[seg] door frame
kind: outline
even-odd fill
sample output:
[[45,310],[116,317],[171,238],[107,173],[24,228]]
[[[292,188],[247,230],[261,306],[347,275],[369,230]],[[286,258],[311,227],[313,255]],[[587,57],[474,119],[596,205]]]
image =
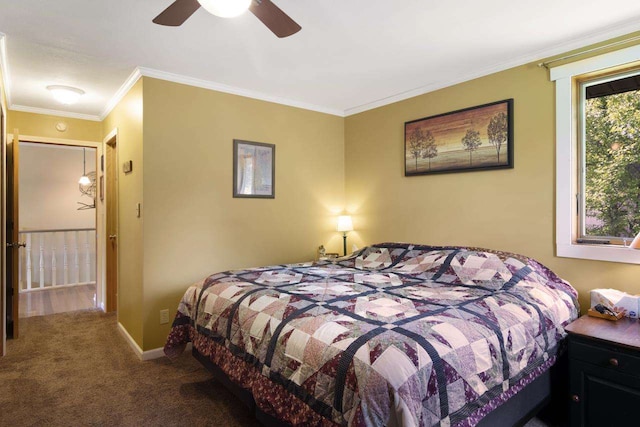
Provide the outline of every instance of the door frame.
[[[113,143],[115,151],[115,163],[114,167],[116,195],[115,196],[117,202],[119,202],[119,157],[120,145],[118,132],[118,128],[116,127],[104,137],[102,144],[102,152],[104,157],[103,164],[105,169],[101,172],[104,176],[104,198],[102,202],[102,234],[103,238],[101,247],[103,259],[102,268],[101,272],[104,285],[103,288],[103,300],[102,311],[107,311],[106,299],[107,291],[107,282],[106,278],[107,272],[106,254],[107,236],[107,223],[106,219],[109,198],[107,180],[107,145]],[[115,303],[117,317],[119,320],[119,306],[120,266],[120,262],[119,251],[116,251],[116,279],[117,287],[115,291],[117,296]],[[117,235],[116,245],[119,245],[119,231],[120,219],[119,215],[120,211],[118,203],[116,214],[116,237]]]
[[[97,189],[96,206],[96,300],[96,305],[104,311],[105,309],[105,250],[106,238],[105,234],[106,226],[104,215],[105,210],[103,201],[99,200],[99,189]],[[88,147],[96,149],[96,174],[99,186],[99,177],[103,172],[100,171],[100,159],[104,152],[104,143],[102,142],[65,139],[44,137],[25,135],[19,135],[19,142],[26,142],[57,145]],[[13,139],[13,134],[7,134],[7,140]]]
[[[2,225],[0,228],[0,292],[0,324],[1,330],[0,334],[1,338],[0,345],[0,358],[6,354],[6,320],[5,316],[6,298],[6,202],[6,111],[2,102],[0,102],[0,115],[1,119],[0,128],[0,171],[1,177],[0,194],[1,198],[0,203],[0,214]],[[0,87],[0,99],[2,96],[2,90]]]

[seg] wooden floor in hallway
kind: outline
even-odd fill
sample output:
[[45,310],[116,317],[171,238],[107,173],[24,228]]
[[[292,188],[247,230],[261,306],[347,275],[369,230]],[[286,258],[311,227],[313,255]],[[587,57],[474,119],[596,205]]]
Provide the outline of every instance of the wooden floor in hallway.
[[28,292],[24,292],[20,294],[20,302],[19,315],[21,318],[54,314],[96,308],[96,284],[88,284],[74,286],[40,290]]

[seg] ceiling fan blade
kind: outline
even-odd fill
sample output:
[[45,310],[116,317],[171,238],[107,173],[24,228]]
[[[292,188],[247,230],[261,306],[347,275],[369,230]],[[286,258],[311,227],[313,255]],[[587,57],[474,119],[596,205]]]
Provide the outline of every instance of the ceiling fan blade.
[[281,38],[287,37],[298,32],[302,27],[294,21],[284,12],[269,0],[253,0],[249,9],[253,14],[277,36]]
[[197,0],[176,0],[153,20],[154,23],[167,26],[180,26],[194,13],[201,7]]

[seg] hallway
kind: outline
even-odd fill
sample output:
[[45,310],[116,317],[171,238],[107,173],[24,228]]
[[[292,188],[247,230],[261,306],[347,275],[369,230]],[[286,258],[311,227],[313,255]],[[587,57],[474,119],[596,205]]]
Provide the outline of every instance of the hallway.
[[19,141],[20,162],[19,173],[19,241],[25,245],[19,252],[18,278],[19,296],[18,316],[24,318],[97,308],[99,302],[97,285],[97,212],[96,208],[97,192],[97,151],[95,147],[76,146],[32,141],[26,138]]

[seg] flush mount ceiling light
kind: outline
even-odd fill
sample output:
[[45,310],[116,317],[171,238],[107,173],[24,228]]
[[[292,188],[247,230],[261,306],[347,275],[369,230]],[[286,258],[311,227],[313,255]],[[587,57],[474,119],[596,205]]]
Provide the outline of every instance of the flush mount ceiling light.
[[198,0],[201,6],[210,13],[220,17],[229,18],[238,16],[248,10],[252,0]]
[[63,104],[68,105],[76,103],[79,99],[85,92],[80,89],[72,87],[60,85],[52,85],[46,87],[52,94],[57,101]]

